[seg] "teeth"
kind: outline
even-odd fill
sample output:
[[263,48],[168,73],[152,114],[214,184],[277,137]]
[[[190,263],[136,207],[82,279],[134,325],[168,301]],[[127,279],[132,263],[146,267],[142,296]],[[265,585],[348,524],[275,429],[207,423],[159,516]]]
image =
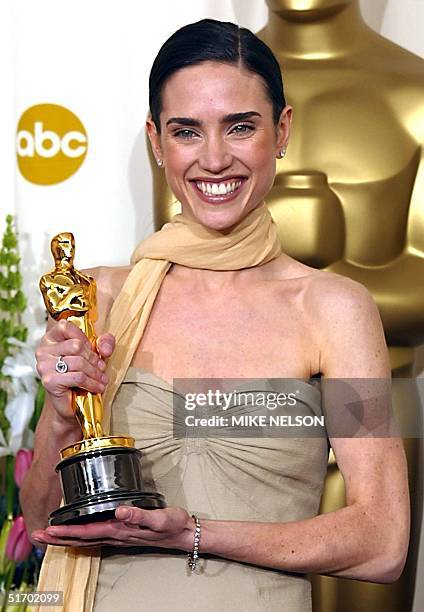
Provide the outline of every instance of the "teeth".
[[233,192],[240,186],[242,181],[241,180],[226,183],[225,182],[219,183],[214,183],[196,182],[197,188],[207,195],[225,195],[229,194]]

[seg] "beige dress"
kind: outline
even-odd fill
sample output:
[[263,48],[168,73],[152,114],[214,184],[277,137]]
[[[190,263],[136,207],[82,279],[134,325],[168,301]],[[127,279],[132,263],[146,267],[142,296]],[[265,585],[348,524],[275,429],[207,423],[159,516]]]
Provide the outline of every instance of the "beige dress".
[[[282,522],[301,520],[315,516],[318,511],[327,464],[328,448],[326,439],[321,437],[299,439],[283,437],[231,438],[225,437],[179,438],[173,437],[173,400],[176,394],[168,383],[148,372],[130,367],[113,404],[111,425],[113,433],[126,433],[134,437],[143,455],[142,462],[145,481],[165,496],[168,506],[181,506],[200,517],[223,520]],[[135,610],[145,612],[230,612],[234,611],[253,612],[306,612],[311,610],[311,587],[307,577],[209,556],[201,560],[199,573],[191,576],[187,569],[186,553],[161,549],[130,549],[104,548],[94,608],[95,612],[127,612]],[[285,386],[295,387],[297,400],[303,404],[306,415],[321,415],[321,396],[319,387],[304,381],[282,380]]]

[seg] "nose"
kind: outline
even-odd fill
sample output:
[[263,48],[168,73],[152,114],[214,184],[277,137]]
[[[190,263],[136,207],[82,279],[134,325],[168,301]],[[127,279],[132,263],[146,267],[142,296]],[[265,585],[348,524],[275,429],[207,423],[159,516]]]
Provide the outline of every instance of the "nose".
[[231,165],[233,160],[233,157],[229,149],[229,145],[221,138],[217,136],[206,138],[203,144],[199,162],[202,169],[217,174]]

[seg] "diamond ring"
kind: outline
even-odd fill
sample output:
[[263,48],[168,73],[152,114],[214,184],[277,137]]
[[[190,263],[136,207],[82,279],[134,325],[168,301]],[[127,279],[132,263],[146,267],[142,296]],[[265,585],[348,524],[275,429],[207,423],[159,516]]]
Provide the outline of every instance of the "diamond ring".
[[55,365],[55,368],[56,372],[61,373],[66,373],[68,370],[68,366],[66,362],[64,361],[62,356],[59,356],[59,357]]

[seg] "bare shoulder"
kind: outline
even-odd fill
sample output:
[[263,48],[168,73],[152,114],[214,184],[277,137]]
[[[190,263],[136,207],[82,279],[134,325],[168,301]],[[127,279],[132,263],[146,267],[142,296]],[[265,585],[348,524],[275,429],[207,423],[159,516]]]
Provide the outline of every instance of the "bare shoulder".
[[101,266],[99,267],[84,269],[82,272],[92,277],[96,281],[97,291],[98,319],[96,323],[96,330],[98,334],[102,332],[103,327],[111,308],[127,277],[133,266],[117,266],[115,267]]
[[346,309],[350,312],[356,309],[368,309],[378,313],[373,297],[365,286],[360,283],[340,274],[314,268],[285,255],[280,261],[276,260],[276,279],[284,281],[294,281],[297,291],[300,291],[303,297],[303,304],[307,311],[306,315],[310,310],[315,320],[318,314],[324,318],[328,317],[332,319],[339,309],[341,314],[346,314]]
[[364,310],[376,311],[377,307],[371,294],[364,285],[347,277],[327,271],[315,270],[313,274],[308,275],[306,286],[306,296],[308,301],[316,313],[320,313],[325,319],[328,316],[332,318],[338,311],[342,315]]
[[365,286],[349,278],[329,272],[321,271],[310,276],[305,290],[305,306],[313,319],[320,346],[320,371],[328,376],[339,377],[375,377],[386,376],[390,372],[388,355],[381,318],[376,304],[371,294]]
[[98,292],[110,295],[115,299],[133,266],[118,266],[114,267],[102,266],[84,269],[83,273],[93,277],[96,282]]

